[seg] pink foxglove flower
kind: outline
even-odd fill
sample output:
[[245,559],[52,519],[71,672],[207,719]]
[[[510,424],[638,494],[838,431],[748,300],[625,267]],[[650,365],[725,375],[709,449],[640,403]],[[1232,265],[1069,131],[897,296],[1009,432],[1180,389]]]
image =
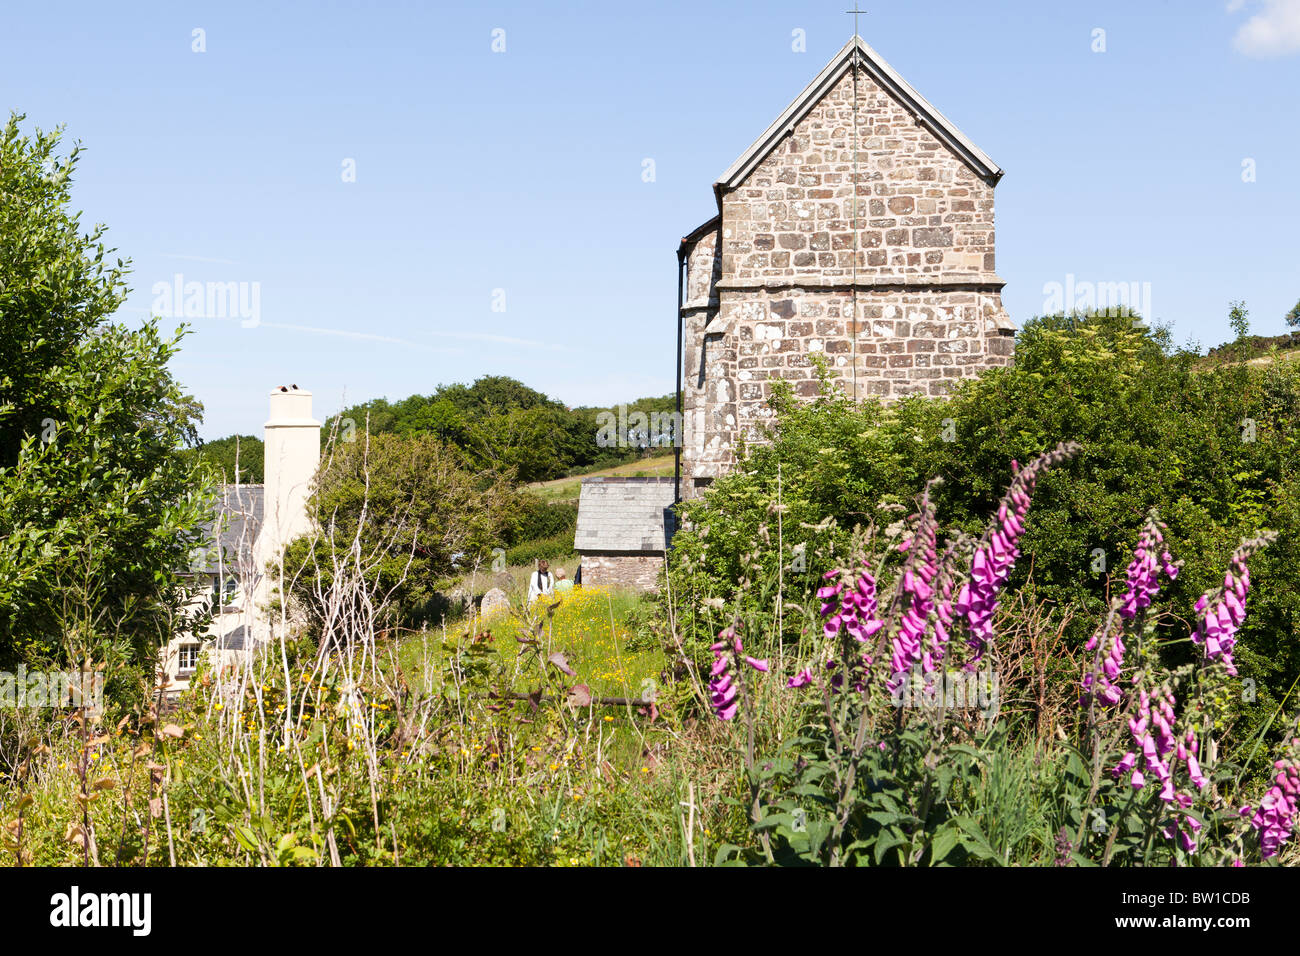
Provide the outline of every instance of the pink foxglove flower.
[[1265,860],[1278,854],[1283,843],[1293,835],[1296,826],[1298,809],[1297,803],[1300,798],[1300,760],[1295,756],[1300,750],[1300,738],[1292,741],[1291,756],[1274,762],[1276,773],[1273,784],[1254,810],[1249,806],[1243,807],[1240,814],[1250,818],[1250,825],[1259,833],[1261,854]]
[[1079,446],[1072,442],[1063,442],[1052,451],[1041,455],[1023,469],[1013,462],[1014,478],[1000,504],[995,520],[975,550],[969,579],[959,591],[953,610],[965,620],[969,634],[967,642],[972,654],[965,667],[972,671],[981,659],[993,636],[992,621],[998,606],[997,593],[1006,581],[1019,554],[1018,543],[1024,531],[1024,521],[1037,479],[1043,471],[1068,459],[1078,452]]
[[958,548],[965,540],[963,535],[959,540],[949,544],[939,564],[939,570],[935,580],[935,615],[929,648],[929,655],[933,667],[938,668],[942,663],[946,655],[953,627],[954,617],[952,604]]
[[719,640],[710,647],[716,658],[710,670],[711,678],[708,689],[710,705],[720,720],[727,721],[734,717],[738,708],[738,688],[731,675],[732,654],[740,652],[740,640],[733,628],[728,627],[719,633]]
[[[1085,675],[1082,682],[1085,700],[1091,694],[1101,703],[1111,705],[1117,704],[1121,700],[1122,692],[1116,682],[1122,670],[1126,648],[1122,639],[1122,633],[1117,632],[1109,636],[1106,646],[1106,652],[1101,662],[1101,673],[1094,675],[1091,671]],[[1096,632],[1085,645],[1085,650],[1092,651],[1096,650],[1100,642],[1101,634]]]
[[[1157,512],[1153,510],[1149,515],[1141,533],[1131,561],[1126,571],[1127,591],[1114,607],[1118,615],[1126,621],[1132,621],[1149,606],[1159,590],[1159,575],[1162,571],[1170,580],[1176,579],[1180,566],[1167,550],[1162,550],[1164,525],[1159,521]],[[1084,699],[1091,695],[1100,703],[1110,705],[1118,704],[1122,696],[1118,682],[1124,663],[1125,646],[1122,631],[1104,635],[1111,622],[1110,617],[1100,631],[1093,635],[1084,647],[1089,651],[1096,651],[1099,646],[1104,649],[1099,673],[1088,672],[1083,679]]]
[[[1160,783],[1159,799],[1174,811],[1175,818],[1163,827],[1161,832],[1168,840],[1176,840],[1186,853],[1195,853],[1202,824],[1189,814],[1178,812],[1190,809],[1195,801],[1193,794],[1176,789],[1174,775],[1178,762],[1184,764],[1192,785],[1201,791],[1210,784],[1200,767],[1197,757],[1198,744],[1194,731],[1189,729],[1181,736],[1176,733],[1175,699],[1169,688],[1164,688],[1153,698],[1144,688],[1139,691],[1137,716],[1129,719],[1129,728],[1134,746],[1111,771],[1116,778],[1131,772],[1130,784],[1135,791],[1143,789],[1148,781],[1143,769]],[[1140,754],[1142,768],[1137,767]]]
[[1127,589],[1118,609],[1120,616],[1130,621],[1149,606],[1159,590],[1159,575],[1161,571],[1172,581],[1176,578],[1181,564],[1173,562],[1171,553],[1161,547],[1164,541],[1162,532],[1166,528],[1159,520],[1157,513],[1153,510],[1149,515],[1141,533],[1131,561],[1126,572]]
[[892,650],[888,688],[892,692],[901,686],[908,673],[919,663],[924,674],[932,672],[935,667],[932,654],[925,641],[928,623],[934,608],[934,594],[932,583],[938,570],[936,543],[937,523],[927,487],[922,496],[912,533],[900,546],[908,555],[889,617],[899,621],[891,642]]
[[765,672],[769,670],[768,662],[744,654],[743,642],[732,626],[719,631],[719,640],[710,647],[714,655],[714,661],[710,669],[710,680],[708,688],[710,705],[719,719],[725,721],[733,719],[739,708],[739,682],[732,670],[742,661],[756,671]]
[[1198,789],[1203,790],[1209,785],[1209,781],[1202,772],[1198,758],[1198,745],[1194,730],[1188,729],[1185,740],[1185,747],[1180,745],[1180,757],[1185,761],[1191,781]]
[[1185,853],[1195,853],[1197,846],[1197,835],[1202,828],[1202,824],[1191,815],[1184,815],[1180,820],[1176,819],[1160,829],[1166,839],[1172,840],[1177,839]]
[[1141,789],[1146,784],[1146,775],[1135,766],[1140,753],[1145,772],[1152,774],[1161,785],[1160,800],[1174,803],[1175,797],[1172,770],[1166,756],[1178,746],[1173,730],[1174,717],[1172,693],[1166,689],[1161,697],[1154,703],[1144,688],[1140,693],[1137,717],[1129,719],[1129,728],[1135,750],[1129,752],[1111,772],[1117,777],[1131,770],[1133,789]]
[[806,686],[812,682],[813,678],[813,674],[810,668],[805,668],[788,680],[787,687],[792,688],[798,688]]
[[1223,587],[1203,594],[1195,605],[1199,618],[1196,632],[1192,636],[1193,642],[1204,647],[1206,660],[1222,662],[1228,674],[1236,676],[1237,672],[1233,658],[1236,635],[1245,617],[1245,603],[1250,584],[1250,577],[1247,562],[1252,555],[1276,538],[1276,533],[1268,532],[1254,539],[1243,541],[1231,557],[1229,570],[1225,574]]
[[865,643],[885,625],[877,616],[876,580],[864,565],[854,580],[849,580],[851,575],[848,571],[835,570],[825,573],[824,579],[829,580],[835,578],[839,580],[818,590],[817,595],[823,602],[821,613],[824,618],[823,628],[826,638],[835,638],[842,629],[860,643]]
[[[849,569],[832,570],[823,575],[824,580],[834,582],[819,588],[817,595],[822,601],[823,632],[829,640],[846,635],[858,644],[866,644],[885,625],[878,615],[878,602],[875,578],[864,563],[856,575]],[[864,652],[849,662],[850,677],[853,688],[858,691],[865,690],[867,673],[872,661],[870,654]],[[837,691],[844,686],[845,677],[844,673],[836,673],[828,679],[832,691]],[[805,686],[812,681],[812,671],[807,671],[807,679],[801,680],[803,672],[786,685],[794,688]],[[839,663],[833,658],[826,663],[827,670],[834,671]]]

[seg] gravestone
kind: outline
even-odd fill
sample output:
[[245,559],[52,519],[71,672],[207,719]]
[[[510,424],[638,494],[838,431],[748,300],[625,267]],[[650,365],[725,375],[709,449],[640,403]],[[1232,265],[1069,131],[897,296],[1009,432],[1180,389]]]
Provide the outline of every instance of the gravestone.
[[492,614],[509,609],[510,605],[509,599],[505,592],[499,587],[494,587],[485,593],[482,600],[480,609],[482,616],[486,617]]

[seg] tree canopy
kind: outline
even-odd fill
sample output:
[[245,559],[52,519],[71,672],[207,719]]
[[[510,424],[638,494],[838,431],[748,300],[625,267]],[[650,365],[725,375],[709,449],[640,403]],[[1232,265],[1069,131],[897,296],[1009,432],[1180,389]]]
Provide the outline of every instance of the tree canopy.
[[166,367],[185,331],[164,336],[153,321],[133,330],[108,321],[125,297],[129,262],[113,257],[102,241],[104,225],[83,231],[78,214],[70,210],[70,189],[80,150],[59,157],[60,131],[23,135],[20,115],[13,115],[0,133],[0,332],[6,345],[0,377],[0,663],[117,654],[144,667],[160,642],[170,636],[183,613],[188,555],[201,538],[200,523],[212,513],[196,463],[185,460],[181,449],[194,442],[201,406],[181,390]]
[[336,443],[326,452],[308,507],[316,530],[289,546],[285,562],[291,596],[318,630],[330,613],[330,601],[350,599],[346,587],[334,587],[341,579],[363,580],[370,594],[390,595],[394,623],[435,619],[441,605],[438,584],[455,569],[485,559],[507,536],[517,510],[516,493],[496,472],[466,472],[454,447],[429,434],[406,437],[393,434],[357,435],[353,441]]
[[[510,472],[518,482],[544,481],[585,469],[617,465],[654,452],[655,448],[634,434],[629,441],[601,442],[600,413],[619,414],[620,408],[577,407],[572,409],[510,377],[485,375],[471,384],[441,385],[430,396],[414,395],[394,403],[380,398],[345,409],[324,424],[327,435],[337,422],[350,422],[354,431],[406,436],[431,435],[455,447],[470,470],[492,469]],[[626,417],[638,412],[672,412],[676,397],[640,398],[620,407]]]

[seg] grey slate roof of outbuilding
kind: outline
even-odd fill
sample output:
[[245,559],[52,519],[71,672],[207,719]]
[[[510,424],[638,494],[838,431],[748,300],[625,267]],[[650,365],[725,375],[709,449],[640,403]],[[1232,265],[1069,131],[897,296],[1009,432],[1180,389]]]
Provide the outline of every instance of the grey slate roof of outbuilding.
[[599,476],[584,478],[582,482],[574,548],[581,553],[663,553],[670,543],[673,529],[674,479],[654,477],[644,478]]
[[214,539],[212,522],[204,525],[209,541],[208,549],[197,554],[191,564],[191,572],[217,573],[219,556],[229,574],[252,560],[253,544],[261,530],[264,518],[264,486],[260,484],[228,485],[220,491],[217,512],[218,532]]

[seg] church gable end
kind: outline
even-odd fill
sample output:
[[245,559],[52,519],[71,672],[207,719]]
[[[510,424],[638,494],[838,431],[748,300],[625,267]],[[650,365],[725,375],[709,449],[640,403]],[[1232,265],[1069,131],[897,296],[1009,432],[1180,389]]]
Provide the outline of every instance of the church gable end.
[[[724,231],[723,278],[749,280],[788,277],[852,278],[856,244],[858,275],[994,274],[993,188],[865,74],[857,76],[858,126],[853,130],[854,78],[847,72],[735,187],[719,189]],[[851,185],[855,177],[860,186],[855,245]]]
[[825,355],[844,390],[856,398],[946,394],[956,381],[1010,361],[1013,328],[1000,303],[1003,281],[995,274],[994,187],[1003,172],[856,36],[714,185],[721,215],[683,240],[687,293],[682,307],[684,444],[681,454],[685,496],[732,466],[736,440],[767,420],[772,381],[790,380],[797,395],[812,396],[818,388],[809,354]]

